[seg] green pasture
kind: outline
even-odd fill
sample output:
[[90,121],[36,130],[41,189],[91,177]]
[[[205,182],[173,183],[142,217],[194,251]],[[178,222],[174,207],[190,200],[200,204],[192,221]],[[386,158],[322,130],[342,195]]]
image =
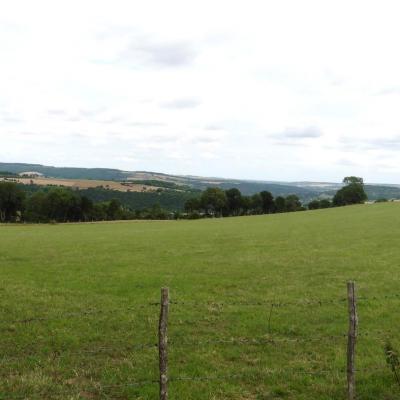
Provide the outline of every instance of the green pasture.
[[345,399],[346,377],[345,369],[347,320],[346,281],[355,279],[357,287],[360,335],[357,348],[357,390],[359,399],[400,399],[400,390],[390,369],[385,365],[384,344],[389,340],[400,350],[400,203],[386,203],[284,214],[191,221],[135,222],[51,225],[0,225],[0,399],[158,399],[158,362],[157,335],[159,311],[158,302],[162,285],[170,288],[171,300],[169,324],[169,352],[170,400],[188,400]]

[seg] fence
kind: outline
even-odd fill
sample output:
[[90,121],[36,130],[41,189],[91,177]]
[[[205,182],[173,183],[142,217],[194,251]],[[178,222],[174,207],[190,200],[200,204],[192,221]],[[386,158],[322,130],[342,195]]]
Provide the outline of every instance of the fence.
[[[169,341],[168,336],[168,318],[171,305],[186,307],[203,307],[197,302],[174,301],[170,300],[168,288],[162,288],[160,302],[144,304],[129,310],[136,310],[150,306],[160,307],[158,331],[158,343],[143,343],[127,346],[126,351],[154,348],[158,348],[159,377],[154,379],[122,383],[117,385],[107,385],[101,387],[105,389],[127,387],[139,387],[149,385],[159,385],[159,400],[168,400],[168,384],[172,382],[222,381],[246,379],[247,374],[235,374],[200,376],[169,376],[168,363],[168,351],[170,345],[185,346],[202,346],[215,344],[240,346],[253,345],[265,346],[269,344],[310,342],[329,339],[342,339],[347,338],[347,360],[346,367],[341,370],[328,369],[315,371],[291,370],[292,374],[321,375],[333,372],[339,372],[346,376],[347,384],[347,400],[356,400],[356,372],[363,372],[381,370],[383,366],[364,369],[356,369],[356,348],[358,336],[370,336],[369,332],[358,332],[357,298],[354,282],[347,282],[347,297],[334,300],[300,300],[292,302],[238,302],[218,303],[219,306],[269,306],[268,329],[271,322],[272,310],[284,307],[297,305],[310,306],[321,306],[325,304],[347,303],[348,311],[348,332],[338,335],[331,335],[320,337],[284,338],[263,337],[239,338],[232,338],[228,339],[222,338],[203,340],[179,340],[179,342]],[[57,319],[53,317],[35,317],[13,321],[12,324],[24,324],[39,323]],[[88,315],[95,315],[103,311],[89,310],[81,313],[62,314],[59,318],[72,317],[78,317]],[[365,300],[400,299],[400,295],[394,294],[380,297],[375,296],[369,297],[359,297],[358,300]],[[287,372],[287,370],[272,369],[266,372],[272,375]],[[26,399],[26,396],[16,397],[11,396],[1,397],[0,391],[0,399]],[[98,347],[93,353],[106,352],[111,349]],[[90,353],[90,350],[83,350],[78,353]],[[376,331],[373,333],[388,333]]]

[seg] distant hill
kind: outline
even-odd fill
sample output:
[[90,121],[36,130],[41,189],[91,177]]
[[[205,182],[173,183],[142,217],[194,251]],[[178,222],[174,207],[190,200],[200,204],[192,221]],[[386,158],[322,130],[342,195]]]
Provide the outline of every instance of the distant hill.
[[57,167],[47,166],[36,164],[12,163],[0,163],[0,171],[7,171],[15,173],[20,173],[28,171],[33,171],[38,172],[50,177],[70,179],[83,179],[106,180],[123,180],[128,176],[121,171],[116,169],[98,168],[79,168]]
[[[0,163],[0,171],[6,171],[17,174],[23,172],[30,171],[39,172],[47,177],[69,179],[103,180],[125,182],[135,182],[177,191],[173,194],[174,202],[181,204],[188,198],[188,191],[193,196],[193,189],[203,190],[208,187],[218,187],[225,189],[236,187],[245,195],[250,195],[267,189],[275,196],[286,196],[290,194],[296,194],[305,203],[316,198],[330,198],[343,185],[339,183],[323,182],[282,182],[251,180],[226,179],[222,178],[172,175],[148,171],[124,171],[116,169],[100,168],[74,168],[46,166],[37,164],[9,163]],[[381,198],[400,199],[400,185],[366,184],[366,191],[370,200],[375,200]],[[133,204],[129,199],[134,196],[141,199],[140,203],[149,197],[153,199],[156,195],[149,193],[143,193],[137,194],[127,193],[122,195],[127,203]],[[100,197],[109,197],[112,195],[103,193]],[[182,197],[181,201],[176,199]]]

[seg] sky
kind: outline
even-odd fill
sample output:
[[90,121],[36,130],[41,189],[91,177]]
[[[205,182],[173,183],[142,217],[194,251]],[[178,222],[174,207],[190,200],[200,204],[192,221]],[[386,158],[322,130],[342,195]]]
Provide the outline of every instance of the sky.
[[245,0],[182,1],[92,0],[22,1],[2,1],[0,17],[0,162],[24,162],[58,166],[99,167],[154,171],[174,174],[285,181],[339,181],[346,175],[362,176],[367,182],[400,183],[400,82],[399,21],[400,5],[399,1]]

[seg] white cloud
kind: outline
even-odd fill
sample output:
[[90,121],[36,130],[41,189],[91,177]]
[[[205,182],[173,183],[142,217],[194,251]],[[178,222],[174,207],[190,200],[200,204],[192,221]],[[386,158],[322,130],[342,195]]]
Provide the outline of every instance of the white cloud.
[[339,180],[347,173],[362,175],[368,181],[398,182],[400,168],[396,159],[400,134],[398,107],[400,57],[396,51],[400,28],[397,19],[400,9],[397,1],[341,0],[330,3],[313,0],[255,0],[249,3],[232,0],[194,2],[179,0],[163,1],[93,0],[80,1],[16,0],[3,5],[0,20],[0,160],[64,165],[112,167],[188,174],[283,180]]
[[193,108],[197,107],[201,104],[201,100],[200,100],[196,98],[179,98],[174,100],[166,101],[161,103],[160,106],[164,108],[177,109]]
[[194,62],[196,55],[194,48],[190,44],[183,42],[152,42],[139,38],[129,44],[129,45],[120,55],[119,61],[135,67],[140,63],[148,64],[148,65],[161,68],[166,67],[178,67],[190,65]]

